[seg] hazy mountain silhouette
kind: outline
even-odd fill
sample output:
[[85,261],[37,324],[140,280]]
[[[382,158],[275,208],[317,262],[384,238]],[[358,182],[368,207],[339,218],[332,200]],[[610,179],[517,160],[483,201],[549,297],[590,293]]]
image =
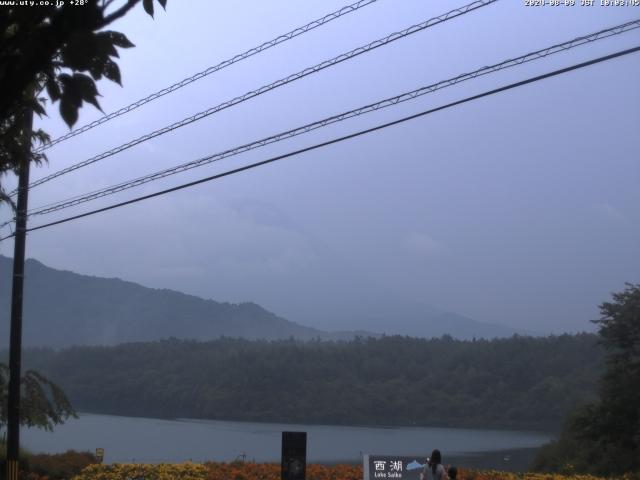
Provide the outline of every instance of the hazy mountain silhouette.
[[[345,332],[329,332],[299,324],[280,317],[253,303],[222,303],[166,289],[153,289],[115,278],[100,278],[50,268],[32,258],[26,261],[23,344],[28,346],[111,345],[125,342],[157,340],[170,337],[205,340],[223,336],[273,340],[292,337],[305,340],[317,338],[326,340],[348,339],[356,336],[378,335],[365,330]],[[439,336],[446,333],[459,338],[509,336],[516,332],[506,327],[484,324],[450,313],[437,313],[421,320],[420,325],[414,325],[410,333],[415,336]],[[0,255],[0,334],[8,339],[12,259]],[[372,319],[371,329],[389,334],[406,332],[401,330],[393,331],[394,321],[388,321],[387,328],[382,329],[382,319]],[[443,315],[448,318],[443,323]]]

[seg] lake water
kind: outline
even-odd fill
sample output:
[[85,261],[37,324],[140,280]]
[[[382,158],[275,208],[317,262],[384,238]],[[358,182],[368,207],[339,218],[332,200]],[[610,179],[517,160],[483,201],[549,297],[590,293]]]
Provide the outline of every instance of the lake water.
[[307,431],[308,461],[316,463],[360,463],[362,453],[426,456],[433,448],[440,448],[446,461],[447,455],[538,447],[549,440],[550,435],[534,432],[445,428],[409,427],[394,428],[280,424],[179,419],[171,420],[86,414],[81,414],[79,419],[71,419],[51,432],[34,429],[21,429],[21,444],[32,451],[55,453],[70,449],[94,451],[98,447],[105,449],[105,462],[179,462],[188,460],[199,461],[232,461],[244,452],[248,460],[280,462],[281,431]]

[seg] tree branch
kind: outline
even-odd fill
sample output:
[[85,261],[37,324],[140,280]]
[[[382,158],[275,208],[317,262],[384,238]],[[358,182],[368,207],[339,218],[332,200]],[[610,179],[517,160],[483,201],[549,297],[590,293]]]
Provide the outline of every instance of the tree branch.
[[[127,3],[121,7],[117,10],[105,17],[98,28],[102,28],[108,25],[114,21],[122,17],[138,3],[141,1],[139,0],[127,0]],[[109,6],[109,4],[114,0],[110,0],[105,7],[105,8]]]

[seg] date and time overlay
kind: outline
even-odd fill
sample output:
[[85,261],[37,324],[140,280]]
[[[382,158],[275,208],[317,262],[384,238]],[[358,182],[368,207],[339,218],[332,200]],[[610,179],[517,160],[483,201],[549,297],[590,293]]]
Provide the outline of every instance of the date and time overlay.
[[[640,7],[640,0],[521,0],[524,7]],[[65,5],[78,6],[88,5],[91,0],[8,0],[0,1],[0,6],[21,6],[25,7],[52,6],[60,7]]]
[[640,7],[640,0],[522,0],[524,6],[527,7]]

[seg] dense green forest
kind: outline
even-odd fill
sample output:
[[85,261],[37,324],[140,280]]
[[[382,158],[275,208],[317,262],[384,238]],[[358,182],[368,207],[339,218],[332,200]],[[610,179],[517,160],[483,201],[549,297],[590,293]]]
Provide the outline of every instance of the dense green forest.
[[612,294],[612,300],[600,305],[601,317],[593,322],[598,325],[599,343],[605,352],[603,373],[598,383],[598,397],[596,401],[583,405],[572,411],[566,420],[558,437],[541,449],[533,465],[535,469],[544,471],[570,473],[576,472],[630,478],[640,478],[640,284],[627,283],[624,291]]
[[253,341],[227,338],[206,342],[170,339],[158,342],[124,344],[110,347],[74,347],[63,350],[31,349],[25,352],[25,365],[47,375],[64,389],[77,411],[138,416],[176,417],[340,424],[477,426],[551,429],[558,428],[563,417],[576,405],[594,398],[604,359],[595,335],[580,334],[545,338],[513,337],[509,339],[458,341],[446,336],[429,340],[395,336],[354,340],[350,342]]

